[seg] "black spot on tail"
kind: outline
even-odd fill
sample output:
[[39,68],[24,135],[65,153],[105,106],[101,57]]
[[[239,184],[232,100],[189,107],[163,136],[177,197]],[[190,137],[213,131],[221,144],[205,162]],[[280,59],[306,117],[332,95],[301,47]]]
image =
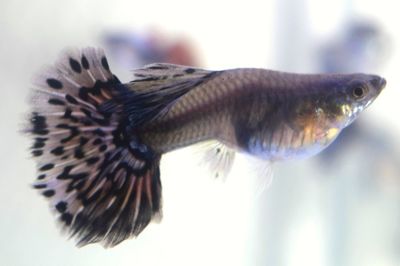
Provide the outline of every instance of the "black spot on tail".
[[34,149],[41,148],[45,146],[45,141],[42,140],[42,138],[36,138],[34,143],[32,147]]
[[93,141],[93,145],[99,145],[103,143],[103,140],[101,138],[97,138]]
[[60,142],[61,143],[63,144],[68,142],[80,134],[80,133],[79,129],[75,126],[70,126],[66,124],[59,124],[55,127],[61,129],[68,129],[70,132],[70,134],[64,138],[61,139]]
[[80,140],[80,146],[82,147],[87,143],[89,142],[89,139],[85,137],[81,136],[79,142]]
[[55,195],[55,191],[53,190],[47,190],[42,193],[45,197],[51,197]]
[[89,67],[89,63],[85,55],[82,55],[81,62],[82,65],[84,69],[87,69],[85,70],[89,69],[90,65]]
[[72,104],[78,104],[78,101],[72,96],[68,94],[65,96],[65,97],[68,102]]
[[196,70],[193,68],[188,68],[184,70],[185,73],[190,74],[194,73]]
[[98,152],[103,152],[107,150],[107,145],[104,144],[100,146],[98,150],[100,151]]
[[71,225],[73,218],[73,216],[69,213],[63,213],[60,218],[62,222],[63,222],[67,225]]
[[86,160],[87,164],[88,165],[92,165],[98,162],[100,159],[99,157],[90,157],[90,158]]
[[[43,135],[47,134],[48,133],[46,119],[45,117],[40,115],[35,112],[33,113],[32,114],[31,121],[32,127],[33,125],[32,131],[34,134]],[[33,147],[34,148],[40,148],[44,146],[44,141],[36,139],[36,141]],[[36,144],[39,143],[41,144]]]
[[43,153],[43,151],[41,150],[33,150],[32,153],[33,156],[38,157],[36,156],[41,156]]
[[48,103],[54,105],[61,105],[59,106],[65,105],[65,102],[59,99],[53,98],[52,98],[48,100]]
[[64,154],[64,148],[63,146],[59,146],[50,151],[50,153],[51,153],[57,156]]
[[152,66],[148,67],[148,69],[157,70],[163,70],[168,69],[168,67],[164,65],[154,65],[156,66]]
[[78,61],[72,58],[71,59],[70,57],[69,62],[71,69],[77,73],[81,73],[82,71],[81,66]]
[[46,171],[51,169],[54,168],[54,164],[50,163],[43,165],[40,169],[39,167],[39,171]]
[[110,70],[107,59],[105,58],[107,57],[102,57],[101,62],[102,65],[105,70],[110,71]]
[[61,173],[62,174],[60,174],[55,178],[58,179],[63,180],[70,179],[70,174],[69,176],[70,171],[75,167],[71,165],[70,165],[66,167],[65,167]]
[[85,154],[82,148],[83,147],[77,147],[74,152],[74,157],[77,159],[81,159],[85,157]]
[[61,201],[57,203],[55,207],[60,213],[64,213],[66,211],[67,207],[67,202],[63,201]]
[[47,185],[45,184],[35,184],[33,187],[36,189],[42,189],[47,187]]
[[46,178],[46,174],[42,174],[38,176],[37,179],[38,180],[44,180],[42,179]]
[[63,87],[62,83],[58,80],[53,78],[50,78],[46,80],[47,83],[49,87],[50,87],[54,89],[62,89]]

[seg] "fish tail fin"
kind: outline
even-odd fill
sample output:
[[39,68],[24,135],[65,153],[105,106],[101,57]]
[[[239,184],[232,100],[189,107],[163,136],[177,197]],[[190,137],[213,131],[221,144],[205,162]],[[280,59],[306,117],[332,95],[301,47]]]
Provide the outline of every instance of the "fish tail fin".
[[153,93],[135,93],[123,84],[112,74],[103,50],[94,48],[87,48],[79,50],[69,50],[64,53],[55,65],[42,72],[35,81],[36,88],[32,98],[32,111],[25,131],[33,138],[32,154],[37,164],[38,176],[33,186],[50,201],[51,207],[67,233],[76,239],[79,246],[100,242],[106,247],[114,246],[124,240],[137,235],[154,219],[161,217],[161,187],[159,165],[161,156],[140,140],[140,136],[135,133],[136,128],[155,117],[173,100],[183,94],[182,90],[173,87],[163,90],[164,95],[156,94],[159,100],[155,102]]

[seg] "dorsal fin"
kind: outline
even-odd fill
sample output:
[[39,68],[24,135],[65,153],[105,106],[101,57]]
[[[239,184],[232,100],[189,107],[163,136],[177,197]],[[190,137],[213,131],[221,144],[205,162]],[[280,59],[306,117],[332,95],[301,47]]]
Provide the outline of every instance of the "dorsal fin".
[[134,80],[123,86],[129,89],[119,93],[119,99],[124,107],[124,113],[128,118],[131,126],[139,126],[166,113],[175,101],[192,89],[213,77],[217,72],[177,65],[160,63],[156,63],[134,70]]
[[137,69],[133,71],[134,79],[127,85],[136,91],[151,90],[158,90],[163,87],[167,84],[173,84],[180,83],[186,81],[193,80],[202,80],[206,77],[210,75],[210,73],[215,73],[215,71],[203,70],[203,69],[186,66],[164,63],[156,63],[147,65],[142,68]]

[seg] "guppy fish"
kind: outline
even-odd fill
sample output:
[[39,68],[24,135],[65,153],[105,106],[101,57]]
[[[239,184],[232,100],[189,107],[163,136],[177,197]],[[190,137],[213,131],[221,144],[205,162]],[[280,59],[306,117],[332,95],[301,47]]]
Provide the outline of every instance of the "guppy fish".
[[154,219],[161,218],[161,187],[159,165],[162,154],[182,147],[209,140],[219,143],[214,154],[217,159],[226,158],[226,153],[244,152],[269,161],[283,160],[311,156],[321,151],[331,143],[344,127],[348,126],[379,94],[386,84],[386,80],[376,75],[356,74],[296,74],[260,69],[237,69],[213,71],[177,65],[158,63],[149,65],[134,71],[134,80],[128,83],[121,83],[111,71],[103,50],[94,48],[87,48],[80,50],[71,50],[64,53],[55,65],[42,72],[35,81],[36,87],[32,99],[32,111],[26,131],[33,139],[32,153],[37,163],[38,175],[34,187],[50,200],[50,204],[65,231],[77,239],[78,245],[100,242],[107,247],[113,246],[130,237],[136,236]]

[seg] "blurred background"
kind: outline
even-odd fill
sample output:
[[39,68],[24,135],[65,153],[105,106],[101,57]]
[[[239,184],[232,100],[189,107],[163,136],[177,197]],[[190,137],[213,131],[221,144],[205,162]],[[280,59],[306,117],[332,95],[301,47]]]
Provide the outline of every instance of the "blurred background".
[[[0,5],[0,79],[3,93],[0,98],[1,139],[0,162],[2,173],[0,180],[0,260],[3,265],[238,265],[383,266],[400,265],[400,149],[398,139],[400,128],[398,117],[400,110],[399,98],[400,41],[398,4],[394,1],[350,0],[327,1],[311,0],[219,1],[137,1],[133,0],[93,1],[76,0],[64,1],[38,0],[33,1],[1,0]],[[106,250],[97,244],[78,249],[60,233],[44,199],[29,187],[35,176],[35,168],[28,151],[29,141],[18,133],[28,108],[27,97],[31,88],[31,77],[44,65],[53,63],[62,48],[68,47],[100,46],[105,48],[112,69],[124,82],[131,79],[130,69],[155,61],[171,62],[214,69],[241,67],[258,67],[297,72],[365,72],[379,74],[387,79],[388,85],[376,102],[323,153],[311,159],[274,164],[274,180],[268,188],[260,192],[260,183],[246,158],[240,157],[226,182],[215,180],[197,164],[193,149],[189,148],[167,154],[161,164],[164,206],[164,218],[160,224],[151,224],[138,238],[126,241],[114,248]]]

